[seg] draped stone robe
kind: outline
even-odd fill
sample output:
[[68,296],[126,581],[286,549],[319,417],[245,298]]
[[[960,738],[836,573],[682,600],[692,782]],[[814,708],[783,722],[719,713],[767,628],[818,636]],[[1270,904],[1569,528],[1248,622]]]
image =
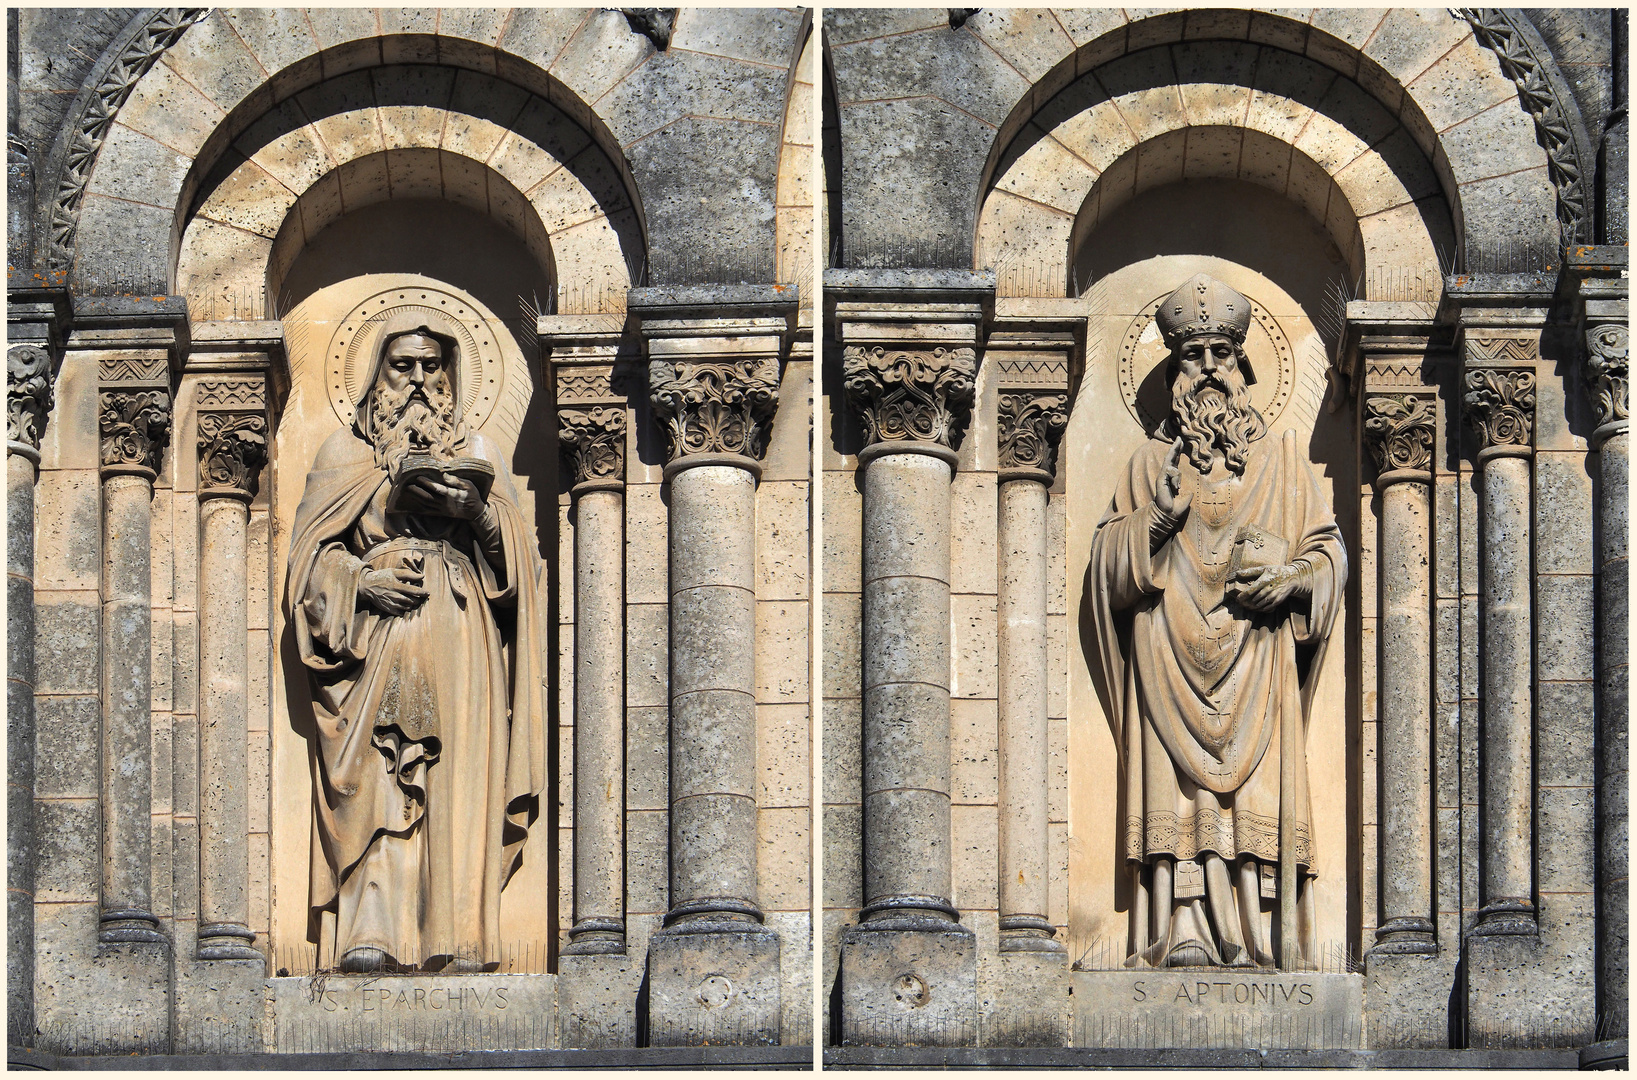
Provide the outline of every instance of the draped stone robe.
[[[492,965],[500,959],[500,891],[519,863],[529,824],[546,781],[543,674],[533,529],[523,520],[503,457],[488,439],[473,433],[461,451],[488,459],[497,474],[488,502],[498,520],[498,541],[485,547],[469,523],[443,516],[387,513],[388,475],[355,429],[331,435],[318,453],[293,527],[287,597],[299,655],[312,676],[316,730],[312,756],[315,809],[309,903],[321,930],[321,955],[336,958],[361,945],[380,948],[399,963],[435,968],[455,957],[468,967]],[[418,565],[429,598],[402,616],[383,615],[357,597],[365,570]]]
[[[1195,493],[1182,527],[1150,556],[1150,528],[1170,442],[1153,438],[1135,453],[1094,538],[1086,588],[1098,644],[1101,682],[1120,756],[1125,813],[1122,834],[1125,859],[1144,865],[1163,855],[1185,863],[1211,851],[1229,862],[1245,854],[1273,865],[1279,863],[1280,725],[1301,724],[1303,747],[1312,690],[1345,583],[1346,559],[1339,530],[1310,465],[1297,459],[1293,434],[1280,447],[1265,439],[1252,443],[1243,477],[1211,485],[1182,457],[1183,490]],[[1271,613],[1256,613],[1224,597],[1233,544],[1247,526],[1274,534],[1288,544],[1286,561],[1306,560],[1312,567],[1312,599],[1294,598]],[[1312,874],[1311,821],[1305,756],[1295,764],[1295,859],[1302,874]],[[1297,650],[1316,645],[1303,686]]]

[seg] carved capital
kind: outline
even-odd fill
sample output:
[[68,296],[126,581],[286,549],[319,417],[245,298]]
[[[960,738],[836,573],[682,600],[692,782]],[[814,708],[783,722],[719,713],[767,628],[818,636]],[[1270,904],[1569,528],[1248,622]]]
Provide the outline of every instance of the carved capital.
[[773,357],[699,362],[652,360],[649,369],[649,400],[669,436],[671,460],[694,454],[732,454],[761,459],[777,404],[779,368]]
[[1434,399],[1429,395],[1403,393],[1370,395],[1364,402],[1364,437],[1380,473],[1402,470],[1426,471],[1430,468],[1435,434],[1436,412]]
[[626,412],[621,406],[597,406],[584,409],[558,409],[560,448],[577,484],[592,481],[623,481],[625,472]]
[[267,460],[267,427],[265,417],[256,413],[201,413],[198,423],[199,479],[201,497],[220,496],[254,496],[258,488],[260,470]]
[[1526,448],[1531,446],[1534,420],[1536,377],[1531,370],[1498,368],[1469,369],[1465,377],[1464,405],[1467,418],[1479,436],[1482,450],[1513,446]]
[[104,390],[100,395],[101,466],[105,470],[158,472],[164,447],[168,444],[171,421],[171,403],[169,394],[162,390]]
[[1628,367],[1629,329],[1625,323],[1603,323],[1589,326],[1586,332],[1587,348],[1586,377],[1596,400],[1599,426],[1628,420]]
[[998,397],[998,427],[999,469],[1037,469],[1049,475],[1054,474],[1057,449],[1068,422],[1068,401],[1067,394],[1028,390],[1004,392]]
[[925,352],[877,346],[870,347],[852,346],[845,349],[843,359],[843,380],[848,398],[863,419],[867,444],[903,441],[931,442],[955,450],[970,419],[970,411],[975,396],[976,350],[971,348],[935,348]]
[[49,413],[54,403],[50,353],[45,348],[30,343],[11,347],[8,351],[8,440],[38,451]]

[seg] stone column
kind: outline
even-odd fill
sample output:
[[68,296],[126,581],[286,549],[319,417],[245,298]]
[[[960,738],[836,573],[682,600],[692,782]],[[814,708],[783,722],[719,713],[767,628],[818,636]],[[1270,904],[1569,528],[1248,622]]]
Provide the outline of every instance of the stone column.
[[780,1030],[779,940],[757,904],[755,494],[775,406],[795,308],[794,289],[786,299],[771,288],[703,288],[695,290],[634,289],[631,304],[639,317],[649,363],[649,401],[668,441],[670,676],[670,908],[650,947],[650,1045],[777,1044]]
[[999,395],[999,643],[999,919],[1001,952],[1067,952],[1048,916],[1049,851],[1048,836],[1049,807],[1048,654],[1047,650],[1048,492],[1053,481],[1056,447],[1067,424],[1067,397],[1063,393],[1015,391]]
[[250,501],[254,498],[267,449],[267,421],[261,412],[201,411],[198,421],[200,535],[199,604],[200,841],[201,863],[198,956],[201,960],[261,960],[249,922],[248,690],[247,539]]
[[171,399],[166,384],[120,383],[102,388],[99,403],[103,510],[102,751],[103,888],[99,940],[106,944],[165,943],[151,905],[151,744],[150,721],[151,663],[151,504],[155,480],[171,425]]
[[625,954],[623,843],[624,781],[624,604],[623,539],[626,414],[622,406],[612,404],[558,409],[558,434],[573,483],[575,656],[574,713],[574,921],[565,955]]
[[848,302],[837,304],[844,390],[864,429],[858,465],[863,474],[862,619],[863,906],[859,924],[842,933],[843,1041],[850,1044],[974,1045],[976,1041],[976,949],[973,930],[961,924],[952,898],[950,708],[950,566],[951,488],[958,448],[972,416],[983,310],[977,303],[902,303],[891,300]]
[[1434,953],[1433,868],[1431,565],[1432,511],[1430,484],[1437,402],[1431,387],[1423,393],[1370,393],[1364,400],[1364,437],[1376,464],[1381,513],[1377,560],[1380,587],[1379,626],[1379,753],[1381,834],[1380,889],[1381,917],[1373,954]]
[[36,344],[21,344],[8,350],[7,657],[7,929],[8,1029],[15,1044],[21,1036],[33,1041],[34,931],[35,624],[34,579],[35,488],[41,439],[53,404],[53,370],[50,351]]
[[1479,366],[1469,359],[1464,379],[1465,414],[1477,433],[1480,500],[1480,632],[1482,695],[1482,842],[1479,921],[1472,933],[1482,936],[1533,935],[1538,932],[1533,892],[1533,679],[1531,462],[1536,388],[1535,366],[1509,362]]
[[1587,300],[1587,376],[1597,410],[1598,426],[1589,442],[1597,454],[1601,482],[1598,509],[1598,715],[1599,767],[1597,785],[1599,851],[1598,960],[1600,996],[1599,1038],[1625,1038],[1628,1030],[1629,940],[1628,915],[1629,861],[1628,623],[1629,433],[1628,386],[1629,333],[1625,299]]

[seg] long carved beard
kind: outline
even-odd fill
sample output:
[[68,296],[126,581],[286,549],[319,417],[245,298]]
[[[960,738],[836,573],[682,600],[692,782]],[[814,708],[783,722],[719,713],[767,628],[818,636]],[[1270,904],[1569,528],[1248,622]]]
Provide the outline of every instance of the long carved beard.
[[416,450],[431,453],[434,457],[447,459],[455,456],[454,445],[458,440],[458,424],[453,396],[446,387],[419,388],[425,397],[424,401],[415,396],[416,387],[395,391],[378,385],[370,398],[367,433],[375,452],[376,463],[394,472],[405,455]]
[[1184,447],[1189,459],[1202,474],[1210,472],[1214,450],[1221,450],[1229,470],[1243,474],[1251,442],[1265,434],[1266,423],[1251,403],[1248,388],[1240,372],[1219,372],[1190,379],[1184,374],[1179,374],[1173,385],[1173,411],[1177,432],[1184,440]]

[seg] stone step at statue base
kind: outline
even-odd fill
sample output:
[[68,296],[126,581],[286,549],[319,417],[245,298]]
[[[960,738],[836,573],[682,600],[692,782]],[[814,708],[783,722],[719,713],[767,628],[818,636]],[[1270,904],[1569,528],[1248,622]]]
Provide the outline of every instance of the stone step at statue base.
[[1171,1048],[1271,1050],[1276,1049],[1346,1050],[1364,1048],[1363,979],[1362,974],[1291,972],[1244,972],[1231,969],[1179,969],[1073,972],[1074,1045],[1083,1047],[1159,1049]]
[[550,1049],[556,1047],[556,974],[465,974],[461,975],[367,976],[327,975],[268,979],[264,1046],[265,1052],[302,1054],[383,1051],[459,1052]]

